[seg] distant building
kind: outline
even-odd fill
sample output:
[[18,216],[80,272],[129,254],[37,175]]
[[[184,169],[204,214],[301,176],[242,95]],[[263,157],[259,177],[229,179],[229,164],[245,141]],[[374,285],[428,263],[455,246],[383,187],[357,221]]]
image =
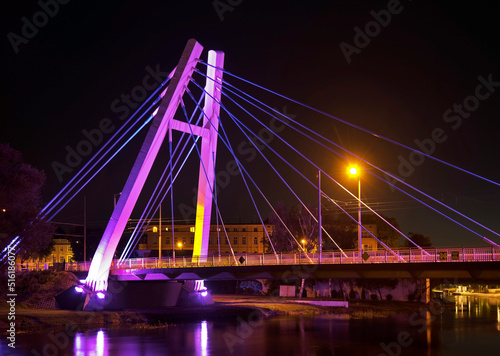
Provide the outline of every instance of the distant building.
[[[219,251],[219,239],[220,241],[220,250],[221,254],[231,253],[230,245],[235,253],[264,253],[264,247],[263,239],[267,238],[267,235],[262,224],[230,224],[225,226],[225,230],[220,224],[217,232],[217,225],[211,225],[209,239],[209,256],[218,255]],[[162,255],[170,255],[172,250],[172,245],[176,246],[174,251],[192,251],[194,246],[195,225],[174,225],[174,242],[172,243],[172,235],[171,226],[162,225],[161,244]],[[154,256],[158,256],[159,230],[159,226],[150,226],[145,232],[138,245],[138,253],[140,257]],[[264,225],[270,235],[272,231],[272,225]]]
[[[38,263],[52,265],[53,263],[57,263],[72,262],[74,257],[70,241],[66,239],[62,238],[63,239],[53,239],[54,245],[50,255],[46,256],[45,258],[37,259],[29,259],[23,262],[23,265],[27,264],[31,264]],[[19,260],[15,263],[19,264],[21,263]]]
[[[378,241],[373,237],[366,231],[362,228],[362,245],[363,251],[377,251],[378,247]],[[376,237],[378,237],[377,232],[377,225],[375,224],[363,224],[363,227]]]
[[59,263],[66,262],[72,262],[74,254],[73,253],[70,241],[64,238],[62,239],[54,239],[54,247],[50,256],[47,257],[45,262],[49,262],[49,261],[54,263],[59,262]]

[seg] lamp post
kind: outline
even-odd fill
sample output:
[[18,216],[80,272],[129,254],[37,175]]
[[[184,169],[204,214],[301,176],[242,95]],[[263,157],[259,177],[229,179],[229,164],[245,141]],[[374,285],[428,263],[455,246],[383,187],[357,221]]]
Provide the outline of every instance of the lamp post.
[[318,237],[319,243],[319,262],[321,265],[322,259],[322,224],[321,203],[321,170],[318,170],[318,214],[319,234],[319,239]]
[[358,168],[354,166],[353,166],[349,168],[349,174],[354,177],[358,176],[358,251],[361,252],[362,250],[362,231],[361,210],[361,186],[360,173]]
[[162,220],[161,211],[161,202],[159,205],[159,238],[158,236],[159,242],[158,244],[159,248],[159,258],[161,261],[161,253],[162,249],[161,245],[162,241],[161,236],[162,226],[161,222],[162,224],[161,218]]
[[303,244],[303,248],[304,252],[306,251],[305,247],[306,241],[305,239],[302,239],[301,242]]

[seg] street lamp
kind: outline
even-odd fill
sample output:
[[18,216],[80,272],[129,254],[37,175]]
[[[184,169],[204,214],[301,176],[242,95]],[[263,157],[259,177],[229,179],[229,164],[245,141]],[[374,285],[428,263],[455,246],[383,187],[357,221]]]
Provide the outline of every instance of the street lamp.
[[182,250],[182,248],[183,244],[181,242],[177,242],[179,243],[177,244],[180,249]]
[[322,223],[321,202],[321,170],[318,170],[318,221],[319,229],[318,233],[319,251],[319,262],[321,265],[322,261]]
[[306,240],[305,239],[302,239],[301,242],[303,244],[303,248],[305,252],[305,248]]
[[358,177],[358,249],[360,253],[362,250],[362,231],[361,210],[361,188],[360,171],[357,167],[353,166],[350,166],[348,170],[350,175],[353,177]]

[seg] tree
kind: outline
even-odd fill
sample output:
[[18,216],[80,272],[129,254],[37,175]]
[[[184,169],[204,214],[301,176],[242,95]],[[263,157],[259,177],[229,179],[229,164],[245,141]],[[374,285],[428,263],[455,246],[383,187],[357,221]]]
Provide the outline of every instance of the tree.
[[[324,226],[328,233],[341,249],[345,250],[354,249],[357,247],[357,239],[358,237],[356,229],[348,228],[344,225],[338,224],[334,224],[332,225]],[[328,250],[337,249],[337,246],[327,237],[323,237],[324,242],[323,249]]]
[[432,243],[429,237],[422,234],[410,232],[408,234],[409,239],[411,239],[415,244],[414,244],[409,241],[409,240],[405,239],[402,243],[402,247],[412,248],[416,247],[415,245],[416,243],[419,247],[428,247],[432,246]]
[[361,288],[367,290],[373,291],[377,291],[381,300],[383,300],[382,289],[386,288],[388,290],[392,290],[396,288],[399,282],[399,279],[391,279],[375,278],[371,279],[367,278],[367,279],[356,279],[356,285]]
[[389,247],[397,247],[400,240],[401,236],[393,227],[393,226],[399,230],[400,227],[395,218],[385,216],[381,215],[390,225],[389,225],[381,219],[375,215],[369,214],[362,216],[362,224],[377,224],[377,237]]
[[[299,244],[303,238],[306,241],[305,248],[308,252],[318,247],[318,225],[308,210],[312,213],[318,213],[313,207],[294,206],[288,209],[283,202],[278,202],[275,208],[276,213],[272,211],[269,217],[269,221],[273,226],[273,230],[270,238],[277,252],[290,251],[300,251]],[[268,250],[272,250],[271,246],[267,242],[268,246]]]
[[45,182],[45,176],[43,172],[23,162],[22,156],[20,152],[12,148],[7,144],[0,144],[0,249],[4,249],[17,235],[22,238],[17,248],[17,256],[23,261],[30,258],[39,258],[49,253],[52,240],[53,228],[45,219],[39,216],[41,205],[41,189]]
[[[273,245],[277,252],[290,251],[294,251],[294,243],[293,239],[287,229],[291,224],[291,218],[287,208],[283,202],[278,202],[275,207],[275,211],[271,212],[269,216],[269,222],[272,224],[273,228],[270,238]],[[266,243],[268,251],[272,249],[267,240],[268,239],[264,239],[265,244]]]
[[[384,219],[392,225],[390,226],[380,218],[378,216],[371,214],[362,215],[362,225],[373,224],[377,225],[377,238],[390,247],[397,247],[400,240],[401,235],[391,226],[395,226],[399,231],[399,225],[395,218],[385,216],[381,215]],[[352,247],[346,240],[346,248],[356,248],[357,244],[357,219],[358,219],[357,215],[349,217],[344,213],[340,213],[334,223],[335,228],[339,231],[354,231],[356,234],[352,235]]]

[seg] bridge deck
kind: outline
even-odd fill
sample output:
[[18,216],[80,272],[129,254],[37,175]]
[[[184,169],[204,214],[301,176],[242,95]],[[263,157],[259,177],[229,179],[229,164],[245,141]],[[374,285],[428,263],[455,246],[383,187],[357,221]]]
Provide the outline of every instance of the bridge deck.
[[[204,279],[266,279],[301,278],[446,278],[500,280],[500,249],[489,247],[452,247],[450,248],[436,248],[423,250],[415,249],[403,249],[395,251],[395,255],[386,251],[368,251],[361,254],[357,251],[335,252],[324,252],[321,257],[317,254],[292,253],[275,255],[271,254],[241,254],[209,257],[206,262],[197,261],[193,262],[190,258],[141,258],[122,261],[114,260],[109,274],[114,278],[131,280],[156,279],[169,280]],[[65,270],[83,273],[89,270],[90,262],[66,263]],[[22,268],[41,269],[48,267],[43,264],[35,266],[25,265]]]

